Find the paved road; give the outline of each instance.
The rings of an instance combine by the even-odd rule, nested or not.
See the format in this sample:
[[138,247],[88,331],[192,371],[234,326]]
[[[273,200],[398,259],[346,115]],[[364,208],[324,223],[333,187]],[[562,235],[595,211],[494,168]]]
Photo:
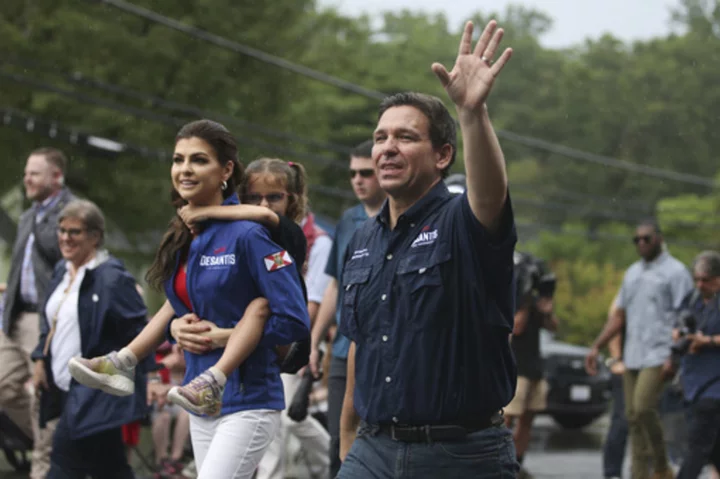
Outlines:
[[[608,425],[608,417],[603,417],[581,431],[572,431],[564,430],[558,426],[549,417],[540,417],[536,419],[530,450],[526,456],[525,465],[535,479],[602,479],[601,456],[601,448]],[[27,477],[10,471],[11,470],[0,453],[0,479],[18,479]],[[300,467],[290,467],[288,479],[304,479],[308,477],[307,471]],[[629,477],[629,464],[626,460],[624,477]],[[143,443],[148,439],[145,434],[150,432],[143,430]],[[710,477],[704,473],[703,479]]]

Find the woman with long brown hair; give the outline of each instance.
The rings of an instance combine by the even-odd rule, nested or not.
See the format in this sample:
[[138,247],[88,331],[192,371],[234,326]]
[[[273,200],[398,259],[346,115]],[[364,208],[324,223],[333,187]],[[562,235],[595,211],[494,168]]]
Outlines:
[[[139,336],[127,347],[111,355],[90,359],[75,359],[70,363],[73,376],[80,382],[117,394],[132,394],[123,386],[132,376],[132,369],[140,356],[149,354],[162,340],[169,322],[174,317],[208,320],[221,329],[231,329],[240,321],[259,321],[262,325],[259,343],[242,365],[226,375],[216,370],[210,372],[213,387],[223,388],[221,410],[205,416],[193,415],[191,419],[191,439],[200,478],[250,478],[278,428],[284,400],[276,347],[307,338],[309,334],[309,321],[302,287],[290,255],[270,239],[267,229],[252,221],[207,221],[201,231],[192,231],[176,216],[164,237],[147,277],[150,285],[163,287],[168,300]],[[177,135],[171,171],[174,205],[178,208],[185,204],[201,206],[239,205],[236,189],[244,177],[234,138],[222,125],[207,119],[186,124]],[[224,348],[217,348],[204,354],[186,353],[186,383],[205,372],[219,360]],[[259,220],[269,221],[278,217],[265,208],[248,206],[248,212]]]

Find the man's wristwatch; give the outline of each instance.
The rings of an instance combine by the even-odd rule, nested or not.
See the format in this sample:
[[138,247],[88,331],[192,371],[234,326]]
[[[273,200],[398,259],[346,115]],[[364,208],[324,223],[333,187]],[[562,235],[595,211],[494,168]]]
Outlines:
[[613,368],[611,367],[620,360],[617,359],[612,357],[608,357],[605,361],[605,365],[608,369]]

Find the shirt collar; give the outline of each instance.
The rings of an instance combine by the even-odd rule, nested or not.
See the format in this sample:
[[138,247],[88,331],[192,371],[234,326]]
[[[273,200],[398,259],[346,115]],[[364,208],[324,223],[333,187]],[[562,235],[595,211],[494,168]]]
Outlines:
[[233,194],[223,200],[222,205],[233,205],[240,204],[240,202],[237,194],[233,192]]
[[[109,259],[109,252],[105,249],[101,249],[96,251],[96,252],[92,259],[83,265],[78,269],[78,272],[83,271],[92,270]],[[68,261],[66,261],[65,266],[68,271],[69,271],[71,267],[71,263]]]
[[664,261],[669,257],[669,253],[666,251],[662,251],[657,257],[650,261],[645,261],[647,260],[641,259],[641,260],[645,268],[651,268],[656,266],[660,264]]
[[368,219],[368,216],[364,206],[361,202],[360,204],[359,204],[355,207],[353,212],[352,213],[353,220],[364,220]]
[[[405,221],[415,222],[425,215],[428,210],[433,209],[434,206],[452,196],[447,187],[444,181],[439,181],[436,185],[431,188],[427,193],[416,202],[398,218],[398,224]],[[386,199],[381,209],[375,220],[385,225],[389,224],[389,199]]]
[[56,203],[60,196],[60,190],[53,194],[41,202],[35,202],[34,205],[36,209],[40,210],[44,210],[48,209]]

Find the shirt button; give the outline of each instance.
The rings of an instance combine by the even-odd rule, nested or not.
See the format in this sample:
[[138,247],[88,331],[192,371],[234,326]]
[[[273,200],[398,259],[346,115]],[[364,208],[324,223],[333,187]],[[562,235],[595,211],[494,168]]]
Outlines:
[[386,383],[390,383],[391,381],[391,376],[390,378],[389,376],[385,378]]
[[393,417],[392,420],[394,423],[398,423],[398,421],[397,417]]
[[383,335],[382,338],[383,342],[387,342],[388,338],[388,336],[387,335]]
[[421,274],[425,273],[427,269],[428,268],[422,267],[424,268],[419,269],[418,273]]
[[391,260],[393,257],[393,255],[392,254],[388,254],[386,257],[387,260]]
[[386,300],[387,296],[388,295],[384,294],[381,296],[381,300],[384,301]]
[[411,223],[410,226],[413,227],[415,226],[415,223]]

